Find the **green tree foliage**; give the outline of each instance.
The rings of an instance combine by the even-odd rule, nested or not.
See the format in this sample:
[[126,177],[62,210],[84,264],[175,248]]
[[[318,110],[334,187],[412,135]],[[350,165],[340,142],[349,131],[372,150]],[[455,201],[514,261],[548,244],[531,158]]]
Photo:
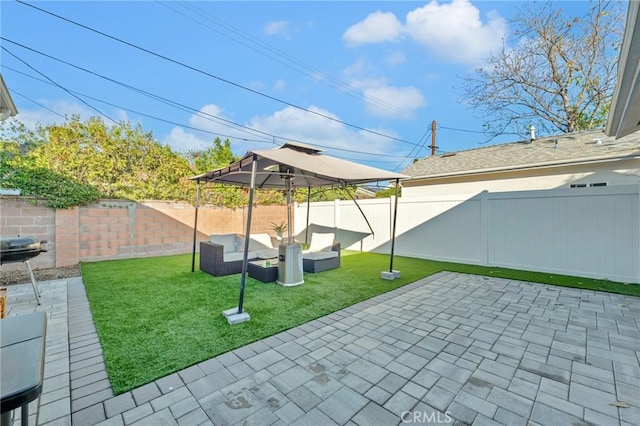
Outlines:
[[[232,152],[230,141],[216,138],[211,147],[201,151],[192,151],[183,156],[156,142],[151,133],[125,122],[108,127],[101,118],[93,117],[83,122],[75,115],[60,125],[37,126],[32,132],[19,122],[4,122],[0,128],[0,186],[7,188],[20,188],[24,194],[39,197],[50,207],[66,207],[85,204],[100,198],[119,198],[139,201],[152,199],[194,201],[196,186],[188,177],[228,165],[240,158]],[[248,202],[248,188],[207,184],[201,187],[200,204],[233,208],[246,206]],[[311,201],[327,201],[337,199],[349,199],[356,187],[312,188]],[[286,202],[286,193],[282,190],[257,190],[253,203],[265,205],[274,204],[281,205]],[[307,202],[307,188],[295,188],[294,199],[300,202]]]
[[510,20],[510,26],[513,30],[510,46],[503,46],[501,51],[492,53],[484,67],[476,69],[465,76],[463,101],[467,103],[486,120],[484,126],[487,133],[493,137],[503,133],[528,134],[528,128],[532,123],[542,133],[572,132],[600,127],[605,123],[615,83],[616,66],[623,27],[623,3],[601,0],[590,3],[590,11],[583,16],[569,16],[558,6],[559,2],[522,2],[517,14]]
[[30,196],[29,200],[52,208],[66,208],[76,205],[84,204],[99,199],[102,194],[91,186],[54,172],[46,168],[36,166],[26,154],[37,143],[35,138],[25,139],[27,135],[32,134],[20,123],[16,124],[11,123],[12,131],[18,137],[14,139],[3,134],[0,144],[0,187],[7,189],[20,189],[22,195]]
[[[226,139],[223,143],[220,138],[216,137],[212,145],[205,149],[199,150],[190,150],[185,154],[198,174],[217,169],[231,164],[240,158],[232,152],[230,140]],[[207,184],[202,187],[200,199],[200,203],[206,205],[222,206],[230,208],[240,207],[246,205],[248,201],[248,192],[242,188],[233,186],[227,186],[211,184]]]
[[[355,194],[357,187],[352,185],[346,186],[334,186],[311,188],[311,202],[322,201],[332,201],[337,199],[344,200],[350,200],[351,196]],[[307,202],[308,192],[307,188],[297,188],[294,196],[295,200],[302,203]]]
[[225,139],[224,144],[218,136],[213,142],[213,145],[203,150],[192,150],[187,152],[187,157],[192,161],[197,173],[201,173],[220,168],[233,163],[241,158],[232,153],[230,139]]
[[23,125],[9,124],[3,128],[0,156],[2,168],[2,187],[18,187],[26,194],[45,198],[45,203],[55,208],[88,203],[98,198],[120,198],[140,201],[147,199],[176,200],[192,200],[196,186],[187,178],[195,174],[186,159],[154,140],[151,133],[143,131],[141,127],[122,122],[108,128],[100,118],[93,117],[84,122],[75,116],[60,125],[36,126],[35,131],[29,131]]
[[145,132],[139,125],[134,127],[129,123],[122,122],[108,128],[101,118],[93,117],[83,123],[76,115],[62,125],[53,125],[37,128],[45,142],[37,145],[28,155],[35,166],[49,169],[61,175],[69,177],[92,186],[102,193],[105,197],[138,200],[150,199],[181,200],[193,193],[193,185],[187,178],[194,173],[186,160],[172,151],[170,147],[161,145],[155,140],[150,132]]
[[[393,188],[388,188],[376,192],[375,198],[389,198],[396,195],[396,191],[395,187]],[[402,188],[399,188],[398,192],[398,196],[401,196]]]

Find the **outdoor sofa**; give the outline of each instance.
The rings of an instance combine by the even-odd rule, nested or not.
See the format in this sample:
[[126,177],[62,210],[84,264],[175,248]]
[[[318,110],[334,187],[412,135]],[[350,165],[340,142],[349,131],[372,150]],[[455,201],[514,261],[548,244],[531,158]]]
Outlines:
[[310,245],[308,249],[303,251],[302,257],[303,259],[303,271],[313,273],[339,268],[340,266],[340,243],[336,241],[334,233],[312,233]]
[[[217,235],[209,235],[209,241],[200,241],[200,269],[203,271],[215,276],[221,276],[238,273],[242,272],[242,266],[244,254],[245,237],[237,234],[221,234]],[[249,244],[248,260],[265,259],[269,259],[278,257],[278,249],[273,247],[270,236],[265,233],[260,234],[251,234]]]

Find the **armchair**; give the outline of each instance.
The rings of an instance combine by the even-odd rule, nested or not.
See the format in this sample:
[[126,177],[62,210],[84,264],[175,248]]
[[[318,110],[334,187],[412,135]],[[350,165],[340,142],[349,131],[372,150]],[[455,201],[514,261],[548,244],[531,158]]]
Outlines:
[[[244,237],[237,234],[223,234],[219,235],[210,235],[209,240],[200,242],[200,269],[203,271],[215,276],[221,276],[238,273],[242,272],[242,265],[244,257]],[[268,234],[251,234],[249,244],[248,260],[263,259],[273,258],[278,256],[278,250],[272,246],[270,238]]]
[[312,233],[311,241],[309,249],[303,251],[303,271],[313,273],[320,272],[340,267],[340,243],[336,241],[334,233]]

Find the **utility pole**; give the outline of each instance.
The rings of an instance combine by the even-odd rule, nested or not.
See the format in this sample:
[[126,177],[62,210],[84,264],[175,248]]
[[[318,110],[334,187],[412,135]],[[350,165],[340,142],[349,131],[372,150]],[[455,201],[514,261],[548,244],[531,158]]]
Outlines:
[[437,128],[435,119],[432,122],[432,140],[430,148],[431,148],[431,156],[434,156],[436,151],[438,148],[436,145],[436,128]]

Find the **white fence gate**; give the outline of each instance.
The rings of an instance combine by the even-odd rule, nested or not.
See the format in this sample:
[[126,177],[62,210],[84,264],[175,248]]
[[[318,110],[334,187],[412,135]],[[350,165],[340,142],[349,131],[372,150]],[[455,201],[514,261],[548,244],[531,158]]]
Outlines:
[[[640,283],[640,185],[619,186],[514,192],[481,193],[473,196],[443,196],[399,199],[395,254],[403,256],[580,276],[627,282]],[[344,248],[389,254],[393,199],[358,200],[374,232],[372,233],[353,201],[341,201],[312,203],[309,215],[310,231],[335,231]],[[304,240],[307,209],[307,204],[299,204],[295,212],[295,233]]]

